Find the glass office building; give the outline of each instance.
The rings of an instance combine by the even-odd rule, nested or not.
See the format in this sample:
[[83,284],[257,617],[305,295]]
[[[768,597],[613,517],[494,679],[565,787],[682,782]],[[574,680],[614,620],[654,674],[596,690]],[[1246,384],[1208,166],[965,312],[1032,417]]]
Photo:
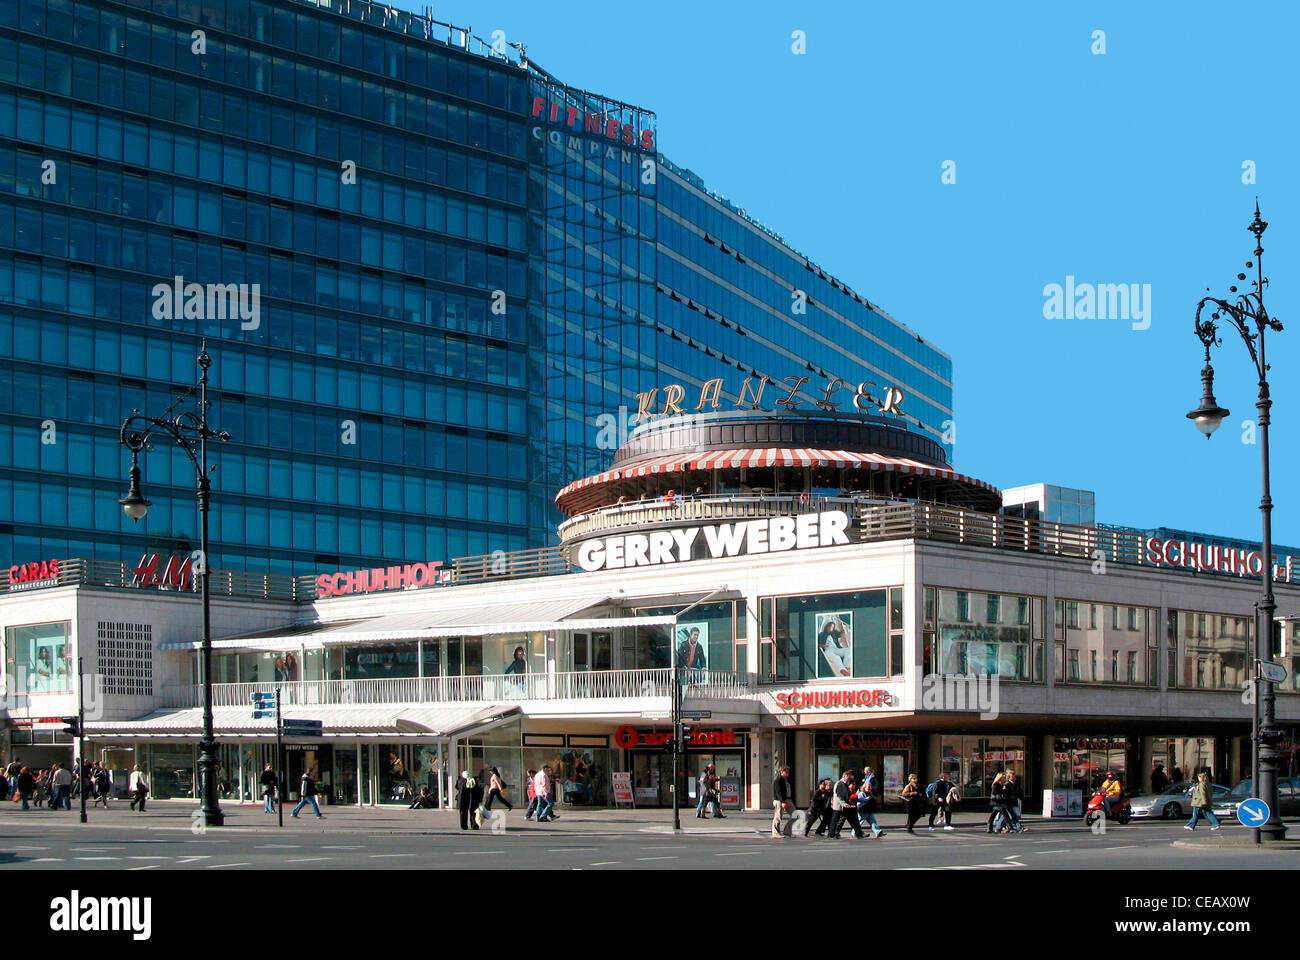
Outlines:
[[200,337],[209,339],[213,424],[233,436],[215,455],[212,566],[222,569],[300,573],[514,550],[554,542],[556,490],[607,465],[636,408],[635,393],[679,383],[692,407],[703,383],[723,378],[722,404],[731,406],[744,378],[807,376],[799,395],[810,408],[833,376],[849,385],[835,398],[849,409],[858,382],[899,389],[908,425],[941,441],[953,409],[951,360],[660,154],[652,111],[568,87],[508,48],[494,50],[454,26],[352,0],[11,0],[0,8],[0,567],[51,557],[121,560],[197,546],[193,471],[181,451],[160,446],[142,460],[149,515],[135,525],[119,509],[128,464],[118,426],[135,408],[157,416],[193,381]]

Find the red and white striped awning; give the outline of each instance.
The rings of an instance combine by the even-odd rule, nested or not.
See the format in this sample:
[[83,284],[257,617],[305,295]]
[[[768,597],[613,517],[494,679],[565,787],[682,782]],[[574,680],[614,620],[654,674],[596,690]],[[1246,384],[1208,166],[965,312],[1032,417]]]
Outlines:
[[570,494],[588,487],[623,479],[696,470],[775,467],[819,467],[874,470],[947,479],[973,486],[1000,497],[999,491],[990,484],[958,473],[948,467],[938,467],[909,459],[871,453],[803,448],[739,448],[727,450],[650,458],[584,478],[565,486],[555,497],[557,503]]

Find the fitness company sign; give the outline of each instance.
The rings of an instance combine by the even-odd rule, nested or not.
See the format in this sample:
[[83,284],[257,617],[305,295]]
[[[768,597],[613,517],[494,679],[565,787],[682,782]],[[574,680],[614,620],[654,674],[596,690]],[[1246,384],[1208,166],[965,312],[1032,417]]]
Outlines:
[[682,562],[696,559],[696,548],[702,545],[704,554],[700,560],[848,544],[850,519],[844,511],[828,511],[794,517],[775,517],[743,522],[671,529],[640,534],[628,534],[588,540],[582,543],[577,552],[577,564],[587,572]]

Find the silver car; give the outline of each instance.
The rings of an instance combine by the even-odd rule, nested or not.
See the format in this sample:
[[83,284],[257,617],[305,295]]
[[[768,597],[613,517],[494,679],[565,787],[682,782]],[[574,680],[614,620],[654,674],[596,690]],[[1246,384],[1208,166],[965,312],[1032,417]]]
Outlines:
[[[1192,782],[1172,783],[1157,794],[1150,794],[1133,798],[1130,805],[1132,818],[1137,819],[1177,819],[1191,814],[1191,794],[1194,787]],[[1229,787],[1213,784],[1213,798],[1215,802],[1230,792]]]

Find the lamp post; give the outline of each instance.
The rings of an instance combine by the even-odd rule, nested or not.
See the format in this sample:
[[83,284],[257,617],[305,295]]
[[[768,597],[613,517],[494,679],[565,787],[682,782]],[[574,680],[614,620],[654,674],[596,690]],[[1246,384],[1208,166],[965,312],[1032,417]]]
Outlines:
[[209,439],[225,442],[231,438],[227,432],[211,430],[207,423],[208,401],[206,395],[211,360],[204,339],[197,360],[199,370],[197,407],[195,411],[174,412],[176,407],[195,393],[193,388],[169,407],[160,418],[143,416],[137,411],[121,425],[120,441],[132,454],[128,495],[119,501],[126,515],[136,522],[145,515],[151,504],[141,493],[139,455],[153,449],[154,434],[161,433],[181,447],[195,467],[200,531],[200,551],[193,572],[199,582],[202,613],[201,676],[203,691],[203,728],[198,761],[202,812],[206,826],[221,826],[225,820],[218,799],[216,768],[217,764],[212,705],[208,526],[211,471],[207,454]]
[[[1220,343],[1216,321],[1227,320],[1242,337],[1258,374],[1257,412],[1262,462],[1262,548],[1261,597],[1256,607],[1254,672],[1255,680],[1253,750],[1258,774],[1253,785],[1255,795],[1267,803],[1271,811],[1269,820],[1258,831],[1259,839],[1272,841],[1285,839],[1285,828],[1277,812],[1277,748],[1283,736],[1276,724],[1273,682],[1259,677],[1259,661],[1271,661],[1274,613],[1273,572],[1269,451],[1270,398],[1265,347],[1266,330],[1282,331],[1282,323],[1268,315],[1262,297],[1269,282],[1262,272],[1262,236],[1268,224],[1261,219],[1257,202],[1254,219],[1246,228],[1256,238],[1255,260],[1245,265],[1257,271],[1249,292],[1239,292],[1237,285],[1229,286],[1233,301],[1206,295],[1196,306],[1195,333],[1205,347],[1205,365],[1202,371],[1203,395],[1199,406],[1186,415],[1208,439],[1230,412],[1219,406],[1213,394],[1213,374],[1209,348]],[[1209,319],[1200,319],[1207,305],[1212,310]],[[1248,275],[1238,272],[1237,281],[1244,282]]]

